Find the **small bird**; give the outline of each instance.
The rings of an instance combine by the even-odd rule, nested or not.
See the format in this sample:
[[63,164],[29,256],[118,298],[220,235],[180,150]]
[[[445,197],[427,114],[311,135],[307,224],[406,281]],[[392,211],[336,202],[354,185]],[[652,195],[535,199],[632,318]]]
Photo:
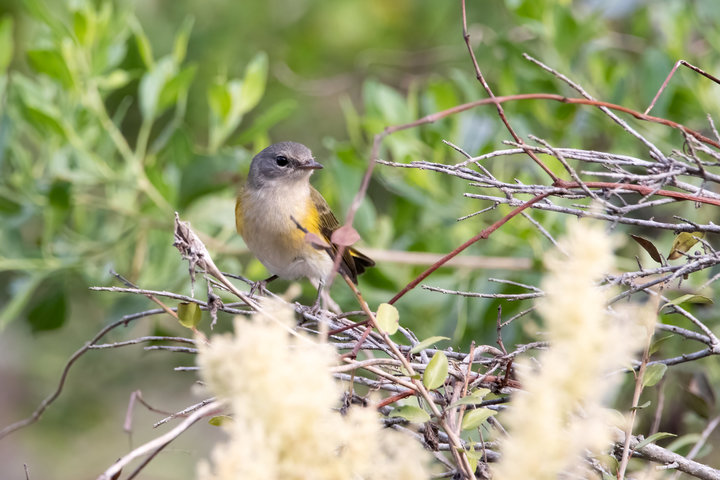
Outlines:
[[[236,228],[251,251],[273,276],[260,283],[271,281],[278,277],[287,279],[308,278],[318,292],[319,300],[323,286],[332,272],[334,259],[339,247],[331,242],[332,233],[340,227],[339,222],[320,193],[310,185],[309,178],[315,170],[323,168],[314,158],[310,149],[300,143],[282,142],[271,145],[260,152],[253,158],[246,183],[237,198],[235,209]],[[346,247],[338,269],[357,285],[357,276],[376,263],[354,248]],[[326,245],[310,241],[310,233]]]

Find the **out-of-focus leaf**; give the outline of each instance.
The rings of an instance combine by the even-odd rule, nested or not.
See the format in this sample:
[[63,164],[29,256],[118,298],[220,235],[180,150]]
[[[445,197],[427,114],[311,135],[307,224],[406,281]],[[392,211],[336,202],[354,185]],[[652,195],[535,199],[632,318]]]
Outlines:
[[0,20],[0,74],[4,74],[12,59],[14,49],[13,26],[13,21],[12,17],[5,15]]
[[174,39],[172,55],[176,64],[179,65],[184,61],[187,51],[187,47],[194,23],[194,18],[188,15],[184,20]]
[[143,62],[148,69],[153,69],[154,65],[154,61],[151,44],[148,38],[139,22],[136,18],[132,17],[130,20],[130,26],[133,32],[133,35],[135,39],[138,51]]
[[242,115],[252,109],[258,104],[264,93],[267,79],[268,65],[268,58],[266,52],[259,52],[246,67],[245,74],[243,79],[242,94],[240,97],[238,108]]
[[25,112],[24,110],[25,117],[34,128],[38,130],[39,133],[45,135],[52,134],[64,137],[65,133],[59,114],[50,104],[46,108],[33,105],[26,105]]
[[434,344],[444,340],[450,340],[450,337],[438,336],[433,336],[428,338],[421,341],[417,344],[410,350],[410,354],[417,353]]
[[671,433],[663,432],[658,432],[646,438],[642,441],[637,444],[634,448],[634,450],[638,450],[642,448],[663,438],[676,437],[676,435]]
[[140,109],[145,120],[153,120],[156,116],[160,114],[160,96],[167,83],[172,79],[175,74],[175,66],[171,57],[163,57],[155,66],[155,67],[143,75],[139,87],[139,97]]
[[197,65],[190,65],[182,70],[167,81],[163,88],[158,101],[158,113],[160,113],[177,102],[180,97],[186,95],[187,92],[193,80],[197,69]]
[[76,38],[81,45],[90,45],[95,41],[96,25],[96,19],[93,11],[88,8],[84,8],[73,11],[73,30]]
[[209,101],[211,109],[210,124],[210,151],[215,152],[225,141],[240,123],[243,117],[243,112],[241,109],[241,99],[243,92],[243,81],[236,79],[224,82],[216,82],[211,88],[209,92]]
[[121,88],[131,81],[134,77],[126,70],[117,69],[97,79],[97,84],[100,89],[107,90],[115,90]]
[[209,87],[208,94],[208,102],[212,113],[221,120],[224,120],[229,114],[232,104],[232,98],[228,89],[225,83],[216,82]]
[[480,408],[466,412],[463,418],[461,426],[462,430],[470,430],[474,429],[478,427],[490,417],[496,415],[498,412],[485,408]]
[[667,365],[658,363],[650,365],[646,370],[642,381],[643,387],[650,387],[655,385],[662,379],[664,375],[667,370]]
[[244,145],[255,140],[258,135],[266,133],[270,128],[291,115],[297,108],[298,104],[296,100],[292,99],[284,99],[274,103],[260,112],[249,127],[243,129],[237,136],[232,138],[232,144]]
[[424,410],[416,406],[410,405],[403,405],[395,408],[388,416],[392,418],[397,417],[403,418],[413,423],[421,424],[426,422],[430,420],[430,415]]
[[14,199],[4,195],[0,194],[0,214],[12,216],[18,214],[22,209],[22,205]]
[[17,284],[13,292],[12,298],[0,309],[0,332],[12,321],[17,319],[28,304],[33,298],[36,289],[45,278],[44,274],[35,273],[27,277],[16,280]]
[[179,193],[180,208],[186,208],[192,202],[204,195],[211,193],[216,192],[228,187],[232,180],[231,176],[227,173],[232,171],[232,158],[224,155],[218,155],[206,156],[198,155],[192,157],[192,160],[182,169]]
[[72,76],[62,55],[59,51],[52,49],[35,49],[27,51],[28,60],[32,68],[39,73],[45,74],[54,79],[59,81],[65,88],[72,84]]
[[441,351],[437,351],[428,364],[423,375],[423,383],[427,389],[432,390],[438,388],[443,385],[448,376],[449,366],[447,356]]
[[689,433],[691,434],[682,435],[671,442],[665,448],[673,452],[677,452],[685,447],[690,446],[696,444],[701,437],[701,433]]
[[187,328],[195,328],[201,320],[202,316],[202,312],[197,303],[191,302],[182,302],[178,304],[177,313],[180,323]]
[[398,330],[399,324],[399,313],[396,307],[387,303],[383,303],[378,306],[375,320],[378,328],[382,331],[390,335],[394,334]]
[[681,258],[683,253],[687,253],[698,241],[704,237],[704,232],[694,232],[690,233],[686,232],[682,232],[674,239],[668,258],[670,260]]
[[652,259],[659,263],[662,263],[662,258],[659,252],[653,243],[649,240],[640,236],[635,235],[631,234],[630,237],[636,242],[650,255]]
[[38,289],[37,294],[32,298],[30,307],[27,314],[27,320],[30,325],[33,332],[47,331],[57,329],[63,326],[67,318],[68,308],[65,290],[54,281]]

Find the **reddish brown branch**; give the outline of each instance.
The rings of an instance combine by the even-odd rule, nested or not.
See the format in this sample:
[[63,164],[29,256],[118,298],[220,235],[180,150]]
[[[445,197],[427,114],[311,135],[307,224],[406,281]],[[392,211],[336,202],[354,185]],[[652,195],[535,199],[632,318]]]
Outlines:
[[[590,188],[622,189],[635,191],[643,195],[654,195],[663,196],[680,200],[684,200],[720,206],[720,200],[716,199],[689,194],[675,191],[665,190],[657,190],[651,187],[641,185],[609,182],[583,182],[582,184]],[[580,188],[581,185],[577,182],[560,180],[554,185],[560,188]]]
[[465,0],[461,2],[462,10],[463,37],[472,61],[477,80],[480,82],[490,98],[489,98],[495,105],[499,116],[505,126],[516,142],[524,149],[525,153],[533,159],[551,178],[555,182],[559,179],[537,156],[534,152],[527,148],[525,148],[525,144],[511,126],[506,116],[502,107],[501,102],[497,102],[495,96],[483,75],[480,68],[473,50],[470,43],[470,37],[467,27],[466,4]]
[[700,133],[674,121],[641,113],[623,106],[606,102],[581,98],[568,97],[557,94],[539,93],[529,93],[495,97],[491,99],[482,99],[460,105],[428,115],[410,123],[388,127],[382,132],[385,136],[395,132],[434,122],[444,118],[479,106],[512,101],[529,100],[551,100],[569,104],[587,105],[607,108],[629,114],[640,120],[656,123],[680,130],[704,143],[720,149],[720,143],[705,136]]
[[533,198],[519,206],[507,215],[490,226],[449,253],[436,262],[408,284],[387,303],[393,304],[403,296],[449,260],[457,255],[466,249],[471,245],[482,239],[486,239],[495,231],[512,218],[534,204],[550,195],[552,192],[547,192]]
[[413,395],[417,392],[410,390],[405,391],[386,398],[377,404],[375,408],[379,409],[386,406]]

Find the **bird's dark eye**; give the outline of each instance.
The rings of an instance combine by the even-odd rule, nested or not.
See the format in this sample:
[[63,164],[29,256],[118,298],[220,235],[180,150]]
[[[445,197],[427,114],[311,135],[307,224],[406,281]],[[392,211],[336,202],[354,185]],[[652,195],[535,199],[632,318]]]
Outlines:
[[286,157],[282,155],[279,155],[275,157],[276,163],[278,166],[283,167],[287,166],[289,162],[288,161],[287,157]]

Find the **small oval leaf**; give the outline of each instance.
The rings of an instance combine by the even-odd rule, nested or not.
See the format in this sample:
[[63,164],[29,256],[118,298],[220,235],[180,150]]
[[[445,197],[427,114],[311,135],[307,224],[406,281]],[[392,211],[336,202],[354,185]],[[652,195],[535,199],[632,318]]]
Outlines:
[[496,415],[498,412],[485,408],[479,408],[466,413],[463,418],[461,426],[462,430],[470,430],[474,429],[478,427],[490,417]]
[[430,390],[436,389],[443,385],[448,376],[448,372],[449,366],[447,357],[442,351],[438,351],[434,355],[424,371],[423,378],[423,385]]
[[432,336],[422,341],[417,344],[411,349],[409,353],[412,354],[417,353],[424,349],[429,347],[429,346],[444,340],[450,340],[450,337],[440,336]]
[[681,258],[683,253],[687,253],[699,240],[704,237],[704,232],[681,232],[675,239],[672,245],[670,253],[668,256],[669,261]]
[[652,259],[659,263],[662,263],[662,258],[659,252],[653,243],[649,240],[643,237],[631,234],[631,238],[636,242],[650,255]]
[[653,386],[659,382],[663,377],[667,369],[667,365],[659,363],[648,366],[646,370],[642,380],[643,387],[648,387]]
[[376,317],[376,324],[379,329],[389,335],[393,334],[398,330],[399,324],[399,311],[392,305],[387,303],[383,303],[378,306]]
[[181,302],[177,308],[177,314],[180,323],[184,326],[191,329],[196,327],[201,320],[202,314],[198,304],[187,302]]
[[400,417],[405,419],[413,423],[424,423],[430,420],[430,415],[424,410],[416,406],[412,405],[405,405],[395,408],[389,415],[389,417]]
[[479,404],[483,402],[484,398],[491,391],[486,388],[479,388],[471,394],[464,397],[453,403],[446,408],[450,409],[462,405],[475,405]]
[[208,420],[208,424],[215,426],[222,426],[234,421],[233,417],[226,415],[216,415],[218,416],[214,416]]

